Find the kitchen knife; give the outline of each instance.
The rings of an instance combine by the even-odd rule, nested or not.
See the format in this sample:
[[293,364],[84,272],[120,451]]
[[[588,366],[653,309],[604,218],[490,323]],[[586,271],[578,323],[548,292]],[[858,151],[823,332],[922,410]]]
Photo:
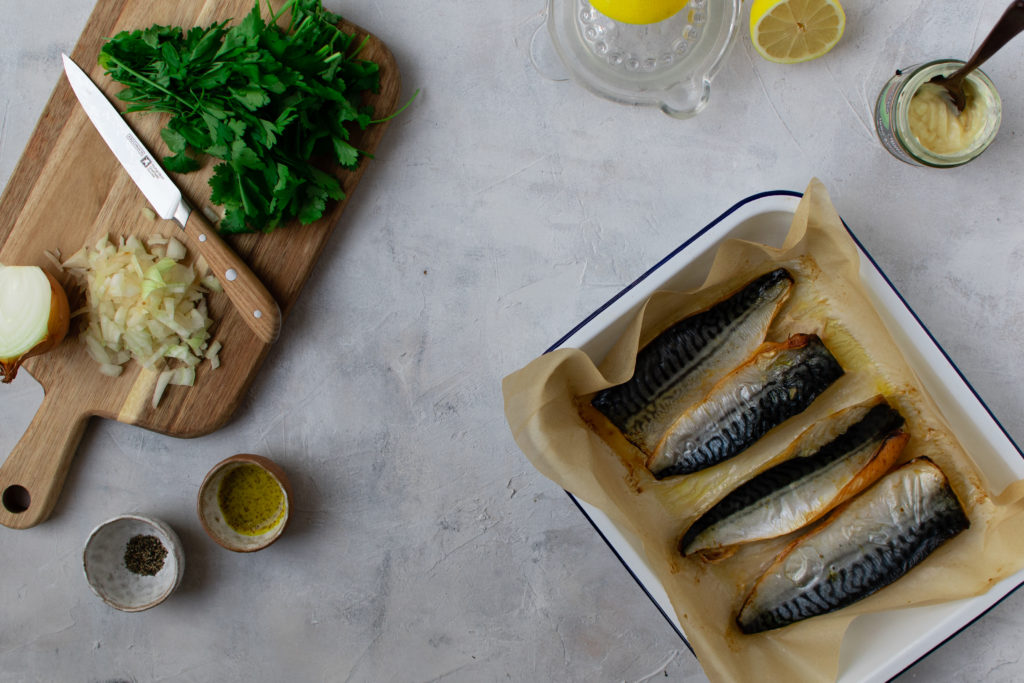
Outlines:
[[102,92],[82,69],[65,54],[63,58],[65,70],[71,86],[86,114],[120,163],[161,218],[175,221],[209,265],[232,303],[259,338],[269,344],[277,338],[281,325],[281,313],[277,303],[255,275],[219,236],[199,212],[193,211],[177,187]]

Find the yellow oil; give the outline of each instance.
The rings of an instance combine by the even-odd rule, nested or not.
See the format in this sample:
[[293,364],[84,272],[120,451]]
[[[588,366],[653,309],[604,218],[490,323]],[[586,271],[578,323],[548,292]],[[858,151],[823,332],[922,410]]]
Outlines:
[[285,516],[285,495],[279,483],[264,469],[254,464],[242,464],[231,469],[224,477],[218,490],[218,502],[225,522],[238,533],[253,536],[260,535],[274,529]]

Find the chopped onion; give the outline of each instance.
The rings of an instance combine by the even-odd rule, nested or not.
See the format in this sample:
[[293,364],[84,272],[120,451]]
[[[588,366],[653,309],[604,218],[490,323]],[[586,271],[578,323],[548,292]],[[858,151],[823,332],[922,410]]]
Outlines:
[[69,305],[65,292],[53,276],[36,266],[4,266],[0,263],[0,375],[3,383],[9,383],[14,379],[23,360],[44,353],[59,344],[69,329]]
[[203,214],[212,225],[216,225],[222,218],[218,212],[210,206],[204,206],[202,210]]
[[208,315],[205,294],[219,284],[203,267],[201,272],[182,262],[188,256],[185,247],[176,239],[153,236],[145,246],[134,236],[120,239],[116,247],[106,236],[92,248],[84,247],[65,261],[62,266],[74,275],[85,289],[87,324],[81,335],[90,355],[97,361],[103,374],[117,376],[130,358],[147,368],[160,372],[152,401],[155,409],[168,385],[193,386],[195,379],[195,367],[206,357],[214,369],[219,366],[219,342],[210,343],[210,329],[213,323]]

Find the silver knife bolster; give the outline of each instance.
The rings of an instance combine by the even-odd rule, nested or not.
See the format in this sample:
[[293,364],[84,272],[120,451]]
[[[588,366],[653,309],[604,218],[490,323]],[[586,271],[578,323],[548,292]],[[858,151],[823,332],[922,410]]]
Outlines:
[[183,197],[175,208],[171,219],[177,223],[180,229],[184,230],[188,220],[193,209]]

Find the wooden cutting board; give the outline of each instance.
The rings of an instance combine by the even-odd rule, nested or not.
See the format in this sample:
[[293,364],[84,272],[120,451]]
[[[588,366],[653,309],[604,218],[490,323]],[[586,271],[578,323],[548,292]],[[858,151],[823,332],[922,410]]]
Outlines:
[[[23,368],[42,384],[45,398],[26,432],[0,468],[0,525],[28,529],[49,517],[90,416],[100,416],[179,437],[204,435],[222,426],[234,413],[271,347],[252,332],[222,293],[209,296],[215,339],[222,341],[221,366],[213,371],[207,362],[199,365],[195,387],[169,387],[157,409],[150,406],[157,374],[130,361],[117,379],[104,376],[72,333],[54,352],[27,361]],[[163,234],[185,240],[174,223],[147,217],[145,200],[88,120],[61,71],[52,74],[57,85],[0,200],[0,262],[9,265],[39,265],[56,276],[68,290],[73,311],[83,298],[45,256],[47,250],[67,256],[104,236]],[[113,97],[120,89],[95,62],[104,40],[120,31],[146,28],[155,23],[188,27],[244,17],[253,8],[253,0],[99,0],[71,56],[123,112],[125,106]],[[340,173],[347,199],[329,206],[327,215],[315,225],[288,225],[269,234],[238,236],[227,241],[268,288],[286,316],[299,293],[370,160],[365,160],[356,171]],[[381,91],[366,98],[380,118],[394,111],[400,91],[400,77],[391,53],[381,41],[372,35],[359,55],[381,65]],[[197,211],[209,205],[211,162],[202,170],[188,175],[171,175]],[[168,153],[158,134],[165,120],[163,115],[132,113],[126,119],[157,157]],[[353,134],[353,145],[372,154],[385,131],[386,122]],[[346,23],[344,30],[366,36],[361,28]]]

